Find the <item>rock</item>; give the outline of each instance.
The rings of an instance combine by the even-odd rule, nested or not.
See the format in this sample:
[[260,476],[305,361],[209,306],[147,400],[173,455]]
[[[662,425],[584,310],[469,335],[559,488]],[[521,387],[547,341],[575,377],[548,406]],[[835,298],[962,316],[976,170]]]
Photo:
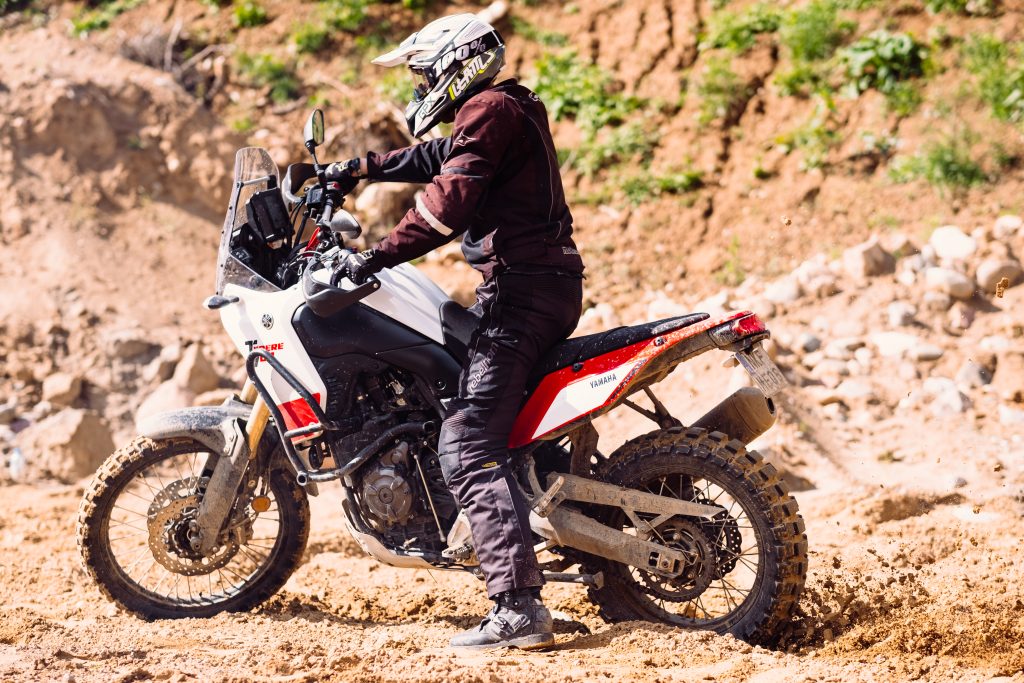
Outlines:
[[864,346],[864,341],[857,337],[846,337],[832,340],[824,347],[824,354],[826,358],[836,359],[845,361],[853,359],[855,350]]
[[833,295],[838,292],[836,275],[828,266],[823,255],[808,260],[800,264],[792,273],[804,292],[819,298],[825,298]]
[[108,340],[109,354],[115,358],[126,359],[134,358],[152,352],[158,346],[144,339],[138,331],[130,330],[120,330],[113,333]]
[[[695,312],[706,312],[714,316],[726,312],[730,305],[730,292],[724,289],[715,294],[699,301],[691,310],[685,310],[684,313]],[[651,319],[655,319],[653,316],[647,316]]]
[[81,396],[82,384],[81,377],[68,373],[56,373],[46,377],[43,383],[42,392],[43,399],[53,404],[61,406],[69,406]]
[[999,420],[1002,425],[1007,426],[1024,426],[1024,410],[1009,407],[1001,404],[998,409]]
[[967,276],[952,269],[939,267],[930,267],[924,271],[926,287],[930,290],[947,294],[956,299],[964,300],[969,299],[973,296],[975,289],[975,282]]
[[1015,403],[1024,403],[1024,354],[1009,351],[998,354],[996,366],[991,385],[997,396],[1004,401]]
[[804,353],[810,353],[816,351],[821,348],[822,344],[821,339],[812,334],[804,332],[799,335],[796,344],[798,350]]
[[354,209],[363,222],[369,237],[375,237],[392,228],[400,221],[414,204],[414,197],[419,187],[402,183],[370,183],[364,187],[355,202]]
[[947,225],[934,230],[929,240],[929,244],[934,250],[939,259],[950,262],[963,261],[972,256],[977,251],[977,241],[965,233],[957,226]]
[[230,398],[235,394],[235,390],[231,389],[221,388],[202,393],[196,396],[193,402],[193,406],[218,406],[224,403],[224,401]]
[[813,378],[818,380],[828,387],[833,388],[838,386],[842,378],[849,375],[849,369],[847,365],[844,361],[832,359],[824,359],[813,368],[810,373]]
[[880,244],[875,237],[868,241],[845,250],[842,257],[843,268],[849,277],[861,280],[871,277],[893,272],[895,267],[895,259]]
[[0,403],[0,425],[7,425],[14,421],[17,416],[17,401],[15,398],[11,398],[3,403]]
[[982,386],[990,384],[992,380],[992,374],[990,370],[984,366],[972,360],[966,360],[956,375],[955,380],[959,387],[971,389],[978,388]]
[[871,382],[863,379],[848,379],[843,381],[836,387],[835,392],[845,403],[849,404],[857,402],[877,403],[879,399],[877,394]]
[[778,304],[783,304],[792,303],[800,299],[803,294],[803,291],[798,281],[792,277],[784,277],[774,282],[767,287],[764,292],[764,298],[773,303]]
[[220,376],[203,353],[199,344],[192,344],[184,353],[174,372],[173,379],[180,387],[194,394],[198,394],[217,388],[220,382]]
[[865,370],[869,370],[874,359],[874,353],[868,346],[863,346],[854,350],[854,360]]
[[929,407],[933,416],[940,417],[960,414],[971,408],[971,401],[959,389],[953,380],[942,377],[930,377],[923,383],[923,389],[931,398]]
[[896,332],[879,332],[870,335],[869,340],[872,345],[876,348],[882,357],[897,358],[904,356],[921,342],[916,336],[904,333]]
[[918,248],[906,234],[902,233],[891,233],[882,239],[882,246],[897,259],[903,259],[919,253]]
[[900,327],[912,325],[917,311],[916,307],[906,302],[900,301],[894,301],[888,305],[887,310],[888,319],[890,327]]
[[920,379],[920,373],[917,367],[912,363],[908,362],[904,362],[899,365],[898,374],[901,380],[910,381]]
[[137,426],[150,417],[159,413],[192,406],[196,398],[196,394],[180,386],[174,379],[161,383],[140,405],[135,416]]
[[960,476],[956,476],[952,478],[950,483],[952,489],[958,489],[967,486],[968,482],[964,477]]
[[919,252],[921,266],[920,270],[937,265],[939,260],[935,248],[930,244],[925,244]]
[[976,316],[976,310],[972,307],[962,302],[957,302],[950,310],[948,316],[948,325],[950,329],[960,331],[966,330],[972,326]]
[[948,294],[940,292],[929,291],[924,293],[922,300],[922,306],[927,311],[935,313],[941,313],[949,310],[953,303],[953,299]]
[[910,349],[909,354],[910,358],[917,361],[932,361],[940,359],[944,352],[940,347],[930,344],[921,344]]
[[819,350],[804,355],[800,360],[801,364],[808,369],[812,369],[824,360],[824,353]]
[[28,428],[17,437],[17,442],[33,462],[37,462],[42,470],[68,484],[91,474],[115,449],[109,428],[97,414],[87,410],[66,409]]
[[595,333],[609,330],[622,325],[621,321],[618,315],[615,311],[609,304],[601,302],[583,312],[577,327],[577,335],[581,335]]
[[996,292],[997,284],[1005,277],[1008,281],[1010,287],[1020,283],[1024,276],[1024,270],[1019,262],[1014,259],[986,259],[981,262],[976,271],[976,278],[979,287],[983,292],[991,294]]
[[1024,220],[1020,216],[1012,215],[1003,215],[996,219],[993,226],[993,234],[996,239],[1005,239],[1013,236],[1019,233],[1024,225]]

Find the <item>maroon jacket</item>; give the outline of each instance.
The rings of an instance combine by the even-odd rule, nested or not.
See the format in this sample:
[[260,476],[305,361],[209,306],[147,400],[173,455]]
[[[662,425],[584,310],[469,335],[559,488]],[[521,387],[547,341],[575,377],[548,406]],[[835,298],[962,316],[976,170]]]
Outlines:
[[367,178],[376,181],[430,183],[398,226],[374,248],[387,267],[415,259],[463,234],[462,250],[468,262],[487,279],[511,267],[523,265],[581,274],[584,266],[572,238],[572,217],[566,203],[557,159],[544,106],[535,93],[511,80],[484,90],[467,100],[456,114],[452,137],[433,140],[382,155],[370,152],[367,158]]

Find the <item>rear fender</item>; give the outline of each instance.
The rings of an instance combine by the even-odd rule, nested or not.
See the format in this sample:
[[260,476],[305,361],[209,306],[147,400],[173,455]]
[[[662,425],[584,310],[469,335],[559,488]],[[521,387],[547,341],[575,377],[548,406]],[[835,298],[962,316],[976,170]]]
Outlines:
[[735,321],[755,316],[747,310],[724,315],[662,334],[561,369],[546,376],[527,400],[512,429],[509,446],[515,449],[537,440],[547,440],[557,438],[607,412],[619,404],[623,398],[666,375],[675,365],[720,346],[707,333],[716,328],[727,327]]

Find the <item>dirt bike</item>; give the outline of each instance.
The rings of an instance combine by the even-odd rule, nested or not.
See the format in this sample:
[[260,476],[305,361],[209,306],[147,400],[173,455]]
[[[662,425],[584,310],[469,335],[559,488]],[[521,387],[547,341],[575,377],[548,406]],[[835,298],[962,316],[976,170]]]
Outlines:
[[[237,152],[232,194],[221,235],[216,294],[207,299],[245,360],[248,379],[238,393],[218,407],[187,408],[148,419],[137,439],[111,456],[98,471],[81,502],[78,541],[87,571],[110,599],[144,618],[207,617],[226,610],[247,610],[274,595],[302,562],[311,519],[307,496],[318,495],[318,483],[341,480],[341,507],[350,534],[369,555],[390,566],[480,572],[470,528],[443,480],[437,449],[438,429],[459,386],[460,369],[477,319],[411,265],[399,265],[357,285],[333,273],[362,228],[343,208],[345,189],[327,179],[315,153],[324,138],[324,115],[317,109],[303,131],[312,163],[290,164],[283,180],[265,149],[247,147]],[[548,580],[582,583],[606,620],[643,619],[765,642],[790,615],[806,580],[807,542],[798,508],[775,468],[745,446],[775,421],[774,396],[787,382],[760,345],[770,333],[754,313],[737,312],[718,317],[697,313],[565,340],[538,361],[509,440],[518,480],[529,503],[539,562]],[[742,388],[688,427],[675,418],[651,388],[682,362],[711,350],[723,350],[749,371],[757,387]],[[617,407],[627,407],[652,420],[657,428],[603,455],[592,420]]]

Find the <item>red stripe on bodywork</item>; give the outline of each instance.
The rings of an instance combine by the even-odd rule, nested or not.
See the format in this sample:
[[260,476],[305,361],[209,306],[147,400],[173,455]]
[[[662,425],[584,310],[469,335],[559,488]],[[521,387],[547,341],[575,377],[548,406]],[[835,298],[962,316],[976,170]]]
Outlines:
[[[509,447],[514,448],[523,446],[535,440],[533,436],[559,393],[568,386],[583,381],[589,381],[593,378],[631,361],[638,361],[635,367],[616,387],[605,402],[592,410],[579,414],[535,438],[539,440],[581,417],[598,412],[614,404],[635,376],[650,361],[680,342],[693,337],[721,324],[749,315],[747,310],[730,314],[678,329],[583,361],[583,368],[578,372],[567,366],[546,376],[530,396],[517,418],[510,435]],[[656,346],[655,339],[664,338],[664,343]]]
[[[302,397],[279,405],[285,424],[285,431],[307,426],[319,422],[308,403]],[[320,394],[313,394],[313,398],[318,402],[320,401]]]

